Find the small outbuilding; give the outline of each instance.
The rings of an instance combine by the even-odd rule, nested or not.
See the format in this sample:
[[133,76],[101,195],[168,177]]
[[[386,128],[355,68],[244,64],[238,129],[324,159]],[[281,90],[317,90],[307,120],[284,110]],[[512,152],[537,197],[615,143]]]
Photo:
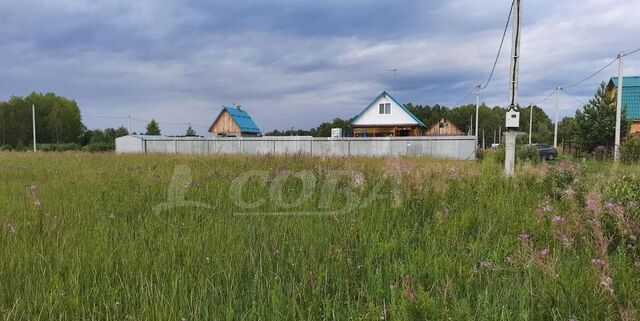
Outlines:
[[215,136],[224,137],[257,137],[262,136],[261,131],[247,112],[238,106],[223,106],[221,111],[211,126],[209,132],[214,134]]
[[408,110],[406,106],[394,98],[385,91],[384,91],[374,99],[352,122],[353,133],[355,137],[379,137],[402,136],[422,136],[426,125]]
[[460,136],[464,135],[464,132],[458,128],[455,124],[445,117],[430,127],[427,131],[425,135],[428,136]]

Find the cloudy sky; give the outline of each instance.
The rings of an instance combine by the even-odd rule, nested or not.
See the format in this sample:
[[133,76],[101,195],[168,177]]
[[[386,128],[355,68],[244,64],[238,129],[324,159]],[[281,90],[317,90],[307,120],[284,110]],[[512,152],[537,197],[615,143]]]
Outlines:
[[[403,102],[450,105],[475,101],[472,95],[464,97],[476,83],[485,81],[491,68],[511,2],[507,0],[340,0],[217,0],[211,1],[143,0],[8,0],[0,3],[0,99],[32,92],[53,92],[76,100],[81,106],[84,121],[90,129],[126,125],[126,119],[95,117],[100,116],[131,116],[138,119],[157,118],[166,133],[183,133],[186,126],[169,123],[191,123],[203,134],[224,104],[238,103],[249,111],[262,129],[308,128],[337,117],[348,118],[355,115],[384,89]],[[613,59],[622,50],[629,51],[640,47],[640,0],[524,0],[520,104],[527,104],[544,97],[556,86],[565,86],[586,77]],[[508,54],[511,40],[510,32],[493,80],[480,96],[489,105],[505,105],[507,100]],[[617,73],[615,64],[596,77],[569,91],[576,99],[564,95],[561,101],[562,114],[570,114],[595,91],[598,83]],[[625,75],[640,75],[640,57],[640,52],[625,59]],[[141,131],[145,123],[133,120],[133,130]],[[542,105],[551,114],[553,100]],[[398,69],[396,80],[391,69]]]

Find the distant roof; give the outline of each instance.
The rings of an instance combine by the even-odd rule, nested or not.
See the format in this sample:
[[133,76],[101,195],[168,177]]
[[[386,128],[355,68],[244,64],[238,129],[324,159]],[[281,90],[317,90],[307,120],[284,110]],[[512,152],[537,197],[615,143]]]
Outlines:
[[[261,131],[252,119],[248,113],[244,110],[234,106],[223,106],[223,109],[219,115],[216,119],[213,124],[215,124],[220,116],[225,111],[227,111],[243,133],[254,133],[258,134],[262,132]],[[210,131],[213,126],[212,124]]]
[[392,96],[385,91],[384,91],[376,97],[367,107],[363,109],[364,110],[353,119],[352,123],[356,121],[364,112],[370,108],[372,104],[373,104],[379,99],[382,97],[388,97],[398,105],[409,115],[421,126],[426,128],[427,126],[419,119],[412,113],[409,111],[405,105],[397,100]]
[[[627,118],[633,120],[640,120],[640,76],[634,76],[630,77],[624,77],[623,80],[622,101],[622,105],[626,111]],[[612,77],[610,81],[610,85],[612,83],[614,87],[618,87],[618,77]]]

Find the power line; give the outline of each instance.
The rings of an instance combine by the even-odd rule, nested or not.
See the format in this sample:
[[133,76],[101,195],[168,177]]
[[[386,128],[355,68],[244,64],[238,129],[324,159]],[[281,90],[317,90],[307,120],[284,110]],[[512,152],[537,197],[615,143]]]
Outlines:
[[587,105],[587,103],[585,103],[585,102],[570,94],[565,90],[561,91],[568,96],[572,98],[584,106],[585,105]]
[[472,93],[473,93],[473,89],[472,89],[456,103],[451,107],[454,108],[458,106]]
[[508,17],[505,26],[502,37],[496,57],[491,71],[489,76],[487,80],[481,89],[483,90],[486,89],[490,82],[494,73],[501,53],[508,28],[513,11],[513,9],[515,4],[515,0],[513,0],[510,9]]
[[583,79],[579,81],[568,86],[566,86],[560,87],[563,89],[569,89],[577,86],[592,78],[598,74],[611,65],[618,60],[618,57],[616,57],[616,58],[594,73]]
[[544,102],[550,98],[556,91],[554,88],[547,96],[546,95],[543,99],[536,102],[533,102],[528,105],[530,106],[536,106],[543,103]]
[[632,51],[628,53],[622,55],[622,57],[623,57],[634,54],[635,53],[639,51],[640,51],[640,48],[637,49]]

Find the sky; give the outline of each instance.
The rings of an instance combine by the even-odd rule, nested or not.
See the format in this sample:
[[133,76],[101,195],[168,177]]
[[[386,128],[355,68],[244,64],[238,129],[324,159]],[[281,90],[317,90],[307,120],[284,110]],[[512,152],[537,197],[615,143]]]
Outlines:
[[[189,122],[199,134],[204,134],[224,105],[239,104],[249,112],[262,130],[311,128],[337,117],[348,119],[356,115],[384,89],[404,103],[452,105],[476,102],[470,92],[476,84],[486,81],[494,61],[511,3],[507,0],[351,0],[347,1],[255,0],[178,1],[173,0],[9,0],[0,2],[0,100],[33,92],[52,92],[76,100],[81,108],[83,119],[88,128],[127,126],[127,116],[133,117],[132,130],[141,132],[150,118],[158,119],[164,134],[183,134]],[[620,52],[640,48],[640,0],[524,0],[519,103],[524,106],[543,98],[557,86],[566,86],[582,79],[606,65]],[[488,105],[506,106],[511,33],[510,29],[493,79],[479,97]],[[560,98],[560,116],[570,115],[595,93],[599,83],[617,75],[617,64],[613,64],[597,76],[570,90]],[[640,75],[640,53],[625,57],[625,76]],[[550,98],[541,105],[552,118],[554,111],[554,100]]]

